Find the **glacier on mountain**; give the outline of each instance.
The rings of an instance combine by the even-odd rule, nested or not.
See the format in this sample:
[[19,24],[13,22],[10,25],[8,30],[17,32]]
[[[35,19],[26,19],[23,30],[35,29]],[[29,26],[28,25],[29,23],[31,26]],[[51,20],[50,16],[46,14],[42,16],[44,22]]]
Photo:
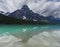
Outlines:
[[34,12],[44,16],[46,17],[47,16],[52,15],[56,18],[60,18],[60,8],[59,10],[60,6],[60,2],[57,2],[60,0],[7,0],[3,1],[5,0],[0,0],[0,11],[2,11],[6,13],[9,12],[11,13],[17,10],[17,9],[21,9],[22,6],[26,4],[27,5],[28,5],[30,9]]

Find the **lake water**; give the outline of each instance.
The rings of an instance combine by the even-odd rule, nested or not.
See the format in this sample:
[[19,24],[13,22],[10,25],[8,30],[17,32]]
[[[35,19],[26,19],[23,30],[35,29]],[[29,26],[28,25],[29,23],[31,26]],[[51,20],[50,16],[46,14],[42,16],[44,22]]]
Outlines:
[[9,24],[11,25],[4,24],[0,24],[0,47],[60,47],[60,25],[17,25]]

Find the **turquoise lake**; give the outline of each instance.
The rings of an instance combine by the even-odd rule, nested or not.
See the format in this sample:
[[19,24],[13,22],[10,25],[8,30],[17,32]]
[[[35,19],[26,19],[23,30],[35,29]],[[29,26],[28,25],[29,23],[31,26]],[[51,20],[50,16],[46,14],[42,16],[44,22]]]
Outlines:
[[41,33],[41,30],[50,30],[48,31],[52,30],[56,29],[54,30],[59,29],[60,29],[60,25],[24,25],[12,24],[8,25],[10,24],[0,24],[0,34],[3,33],[8,32],[12,33],[19,32],[23,32],[24,28],[27,32],[31,32],[29,31],[34,32],[34,30],[38,32],[39,30]]
[[[0,33],[1,35],[0,40],[1,38],[1,37],[5,35],[6,33],[7,36],[11,35],[14,36],[19,39],[22,39],[21,43],[19,40],[19,44],[21,44],[22,46],[19,47],[56,47],[54,46],[59,47],[60,47],[60,25],[22,25],[12,24],[8,25],[10,24],[6,25],[8,24],[0,24]],[[6,38],[5,37],[5,39],[6,39]],[[12,38],[10,38],[10,39],[11,39]],[[22,45],[22,44],[23,44],[24,45]],[[2,45],[2,47],[3,47],[3,46]],[[17,47],[17,46],[16,45],[16,47]],[[9,38],[9,37],[8,37],[8,38]]]

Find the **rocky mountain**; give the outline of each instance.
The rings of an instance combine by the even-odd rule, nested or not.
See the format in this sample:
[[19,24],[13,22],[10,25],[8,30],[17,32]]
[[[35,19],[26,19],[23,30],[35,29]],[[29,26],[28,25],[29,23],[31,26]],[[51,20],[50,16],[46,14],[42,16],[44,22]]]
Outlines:
[[23,20],[36,22],[40,22],[53,23],[60,23],[60,19],[58,19],[51,15],[53,14],[48,15],[50,16],[45,17],[39,14],[35,13],[31,10],[29,8],[27,5],[25,5],[19,10],[17,10],[9,15],[9,17],[11,17]]
[[31,11],[27,5],[25,5],[19,10],[17,10],[9,15],[7,16],[11,17],[24,20],[36,21],[40,21],[44,19],[44,17],[43,16],[33,12],[32,9]]
[[[43,16],[33,12],[32,9],[31,11],[27,5],[25,5],[19,10],[17,10],[12,13],[8,13],[3,15],[3,13],[0,14],[0,21],[3,23],[43,23],[41,22],[45,21],[45,17],[43,17]],[[7,16],[7,14],[8,14],[8,15]]]

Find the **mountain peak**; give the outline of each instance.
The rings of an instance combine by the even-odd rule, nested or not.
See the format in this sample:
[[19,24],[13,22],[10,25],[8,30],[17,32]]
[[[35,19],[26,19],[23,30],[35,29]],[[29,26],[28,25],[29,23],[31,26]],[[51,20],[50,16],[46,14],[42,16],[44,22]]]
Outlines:
[[20,9],[25,10],[30,10],[28,6],[26,5],[22,5],[24,6]]

